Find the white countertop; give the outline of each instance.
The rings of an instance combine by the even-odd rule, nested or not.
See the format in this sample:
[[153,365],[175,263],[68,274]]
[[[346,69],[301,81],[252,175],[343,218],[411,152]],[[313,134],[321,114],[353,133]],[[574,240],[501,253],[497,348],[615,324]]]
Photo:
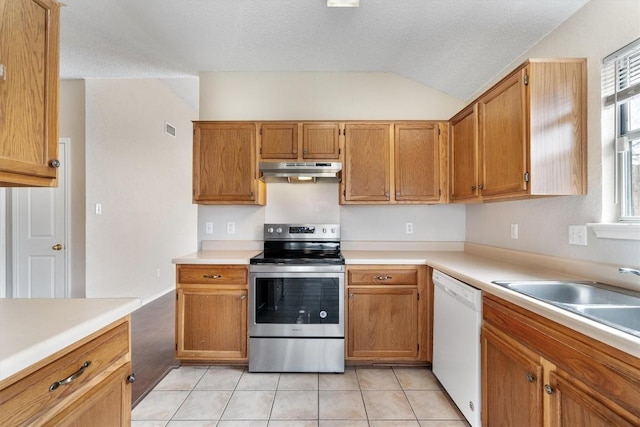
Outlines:
[[129,314],[141,306],[141,300],[136,298],[120,298],[116,299],[0,299],[0,381],[68,346]]
[[172,263],[177,264],[249,264],[250,258],[260,253],[262,250],[205,250],[172,259]]
[[[634,356],[640,358],[640,338],[548,304],[504,288],[490,282],[498,280],[597,280],[594,278],[561,272],[557,263],[547,268],[531,267],[521,263],[510,262],[457,250],[342,250],[346,265],[365,264],[388,264],[427,265],[450,275],[483,291],[488,292],[575,330]],[[175,264],[248,264],[251,257],[261,251],[238,251],[208,250],[173,259]]]

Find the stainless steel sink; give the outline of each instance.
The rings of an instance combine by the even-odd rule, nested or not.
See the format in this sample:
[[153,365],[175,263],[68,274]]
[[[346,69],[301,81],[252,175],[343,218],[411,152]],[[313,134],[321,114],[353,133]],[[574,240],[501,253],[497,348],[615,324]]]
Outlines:
[[494,281],[493,283],[551,304],[631,334],[640,336],[640,292],[617,288],[597,282],[563,281],[533,281]]
[[572,311],[581,314],[594,320],[599,321],[615,328],[625,330],[630,333],[635,335],[640,336],[640,306],[622,306],[591,305],[587,306],[576,306],[572,307]]
[[621,290],[613,289],[610,286],[596,282],[576,282],[554,281],[496,281],[492,283],[499,284],[508,288],[544,301],[568,304],[611,304],[640,306],[640,296],[631,295]]

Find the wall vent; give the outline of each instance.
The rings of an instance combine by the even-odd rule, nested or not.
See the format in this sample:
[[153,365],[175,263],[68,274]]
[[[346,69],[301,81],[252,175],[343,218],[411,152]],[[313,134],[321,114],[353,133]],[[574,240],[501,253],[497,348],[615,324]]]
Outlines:
[[165,122],[165,133],[173,137],[176,137],[176,129],[174,126],[167,122]]

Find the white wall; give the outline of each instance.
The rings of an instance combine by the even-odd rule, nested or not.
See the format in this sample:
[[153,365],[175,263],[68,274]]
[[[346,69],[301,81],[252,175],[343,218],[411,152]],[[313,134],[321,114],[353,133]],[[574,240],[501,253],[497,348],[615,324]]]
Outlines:
[[[389,73],[200,73],[200,120],[402,120],[447,120],[464,106],[461,101],[411,80]],[[338,184],[267,184],[267,205],[263,207],[239,206],[198,206],[198,240],[262,240],[262,225],[266,222],[337,222],[342,224],[342,240],[431,241],[464,241],[464,206],[338,206]],[[236,234],[226,234],[226,222],[236,222]],[[404,222],[414,222],[415,234],[406,235]],[[205,234],[205,222],[213,222],[214,234]]]
[[70,270],[68,274],[70,289],[70,297],[85,297],[85,207],[86,203],[85,190],[85,80],[60,80],[60,98],[59,131],[60,138],[68,138],[67,151],[69,158],[69,164],[67,165],[68,181],[67,187],[70,200],[68,205],[71,211],[67,213],[70,219],[69,241],[66,246],[68,251]]
[[[175,287],[174,267],[171,263],[171,258],[196,250],[197,209],[191,202],[192,127],[190,121],[197,118],[197,113],[159,80],[86,80],[86,297],[138,297],[149,300]],[[178,137],[174,138],[164,133],[165,120],[176,127]],[[102,204],[102,215],[95,215],[95,203]]]
[[[593,231],[588,229],[588,247],[568,245],[568,225],[614,220],[612,171],[611,129],[601,127],[600,69],[602,58],[640,36],[640,2],[636,0],[592,0],[579,11],[529,51],[505,68],[505,73],[514,68],[528,57],[587,57],[588,72],[588,195],[578,197],[562,197],[467,206],[467,241],[501,247],[565,257],[583,259],[621,265],[640,267],[640,241],[597,239]],[[510,224],[519,224],[519,238],[515,240],[510,238]]]

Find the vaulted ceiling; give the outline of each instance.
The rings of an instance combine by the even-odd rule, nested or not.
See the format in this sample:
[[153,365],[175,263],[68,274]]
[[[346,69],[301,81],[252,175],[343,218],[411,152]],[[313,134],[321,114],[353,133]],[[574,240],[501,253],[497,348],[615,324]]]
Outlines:
[[61,78],[165,78],[196,77],[200,71],[285,72],[391,72],[419,82],[460,99],[467,99],[519,56],[586,4],[588,0],[361,0],[359,8],[327,8],[325,0],[64,0],[61,28]]

